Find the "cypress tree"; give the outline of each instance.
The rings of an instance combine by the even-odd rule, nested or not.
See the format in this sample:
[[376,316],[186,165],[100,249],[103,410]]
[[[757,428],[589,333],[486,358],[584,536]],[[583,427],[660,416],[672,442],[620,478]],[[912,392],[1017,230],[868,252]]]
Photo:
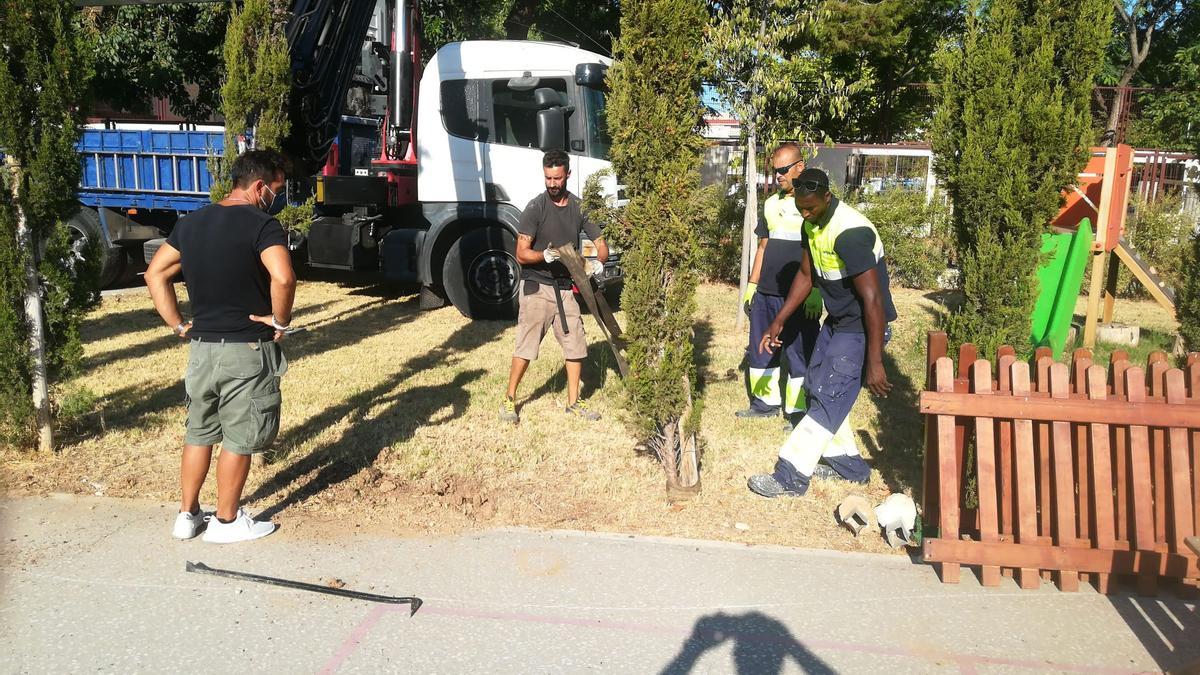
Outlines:
[[0,7],[0,145],[7,160],[0,172],[0,345],[0,432],[21,442],[31,437],[35,412],[41,450],[52,448],[48,380],[71,376],[78,368],[82,352],[78,326],[84,313],[98,301],[97,269],[74,254],[65,222],[79,209],[75,194],[80,181],[81,167],[77,150],[90,65],[75,23],[74,4],[66,0],[6,0]]
[[697,437],[699,407],[694,400],[693,318],[697,280],[697,233],[701,216],[693,201],[698,191],[703,140],[698,133],[703,111],[701,100],[705,8],[699,0],[632,0],[622,4],[621,35],[615,47],[616,62],[608,75],[612,95],[607,119],[613,140],[611,156],[616,174],[626,186],[629,202],[621,216],[621,241],[626,242],[623,305],[627,314],[629,355],[628,406],[666,470],[669,486],[698,488]]
[[1106,0],[996,0],[985,4],[975,1],[968,10],[967,30],[960,44],[940,54],[940,105],[931,131],[937,171],[953,200],[955,236],[961,264],[964,303],[948,317],[947,328],[954,342],[974,342],[985,355],[1004,343],[1028,352],[1031,314],[1039,291],[1036,275],[1043,230],[1061,205],[1061,191],[1071,185],[1084,163],[1095,132],[1090,125],[1090,95],[1111,24],[1111,3]]

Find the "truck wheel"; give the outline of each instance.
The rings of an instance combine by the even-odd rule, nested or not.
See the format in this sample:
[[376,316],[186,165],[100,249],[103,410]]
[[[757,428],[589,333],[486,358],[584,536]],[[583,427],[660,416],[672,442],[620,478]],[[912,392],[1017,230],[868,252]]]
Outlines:
[[465,232],[448,250],[443,266],[443,284],[447,297],[464,316],[474,319],[514,319],[517,313],[520,267],[515,258],[515,239],[508,230],[498,227],[485,227]]
[[125,266],[125,253],[123,249],[111,247],[102,233],[102,226],[99,215],[94,209],[83,207],[68,223],[71,239],[71,249],[80,259],[84,259],[89,255],[97,256],[100,270],[99,281],[100,288],[105,288],[115,283],[122,276]]

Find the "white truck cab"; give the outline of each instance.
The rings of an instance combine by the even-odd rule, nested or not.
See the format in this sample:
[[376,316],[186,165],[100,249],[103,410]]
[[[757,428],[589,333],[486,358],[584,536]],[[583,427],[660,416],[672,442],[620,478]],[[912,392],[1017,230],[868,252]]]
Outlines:
[[[519,269],[513,254],[520,213],[545,188],[541,162],[545,149],[562,148],[570,155],[569,189],[580,197],[587,177],[608,167],[610,141],[606,125],[604,75],[612,60],[570,45],[530,41],[473,41],[448,44],[440,49],[423,70],[417,100],[417,196],[425,226],[418,230],[404,227],[391,230],[382,241],[383,270],[390,279],[420,282],[425,290],[421,297],[442,296],[472,318],[495,318],[515,315]],[[602,281],[620,278],[618,263],[610,262]],[[604,194],[616,196],[616,179],[605,176]]]

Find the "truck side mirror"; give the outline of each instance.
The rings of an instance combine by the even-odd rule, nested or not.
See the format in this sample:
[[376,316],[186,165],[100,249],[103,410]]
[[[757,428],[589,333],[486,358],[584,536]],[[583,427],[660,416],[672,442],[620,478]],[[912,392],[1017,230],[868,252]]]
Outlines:
[[537,111],[537,132],[539,148],[544,151],[555,149],[564,149],[566,130],[566,118],[565,111],[561,108],[556,107]]
[[539,87],[534,92],[534,101],[537,108],[541,109],[562,106],[564,103],[560,94],[554,89],[547,87]]

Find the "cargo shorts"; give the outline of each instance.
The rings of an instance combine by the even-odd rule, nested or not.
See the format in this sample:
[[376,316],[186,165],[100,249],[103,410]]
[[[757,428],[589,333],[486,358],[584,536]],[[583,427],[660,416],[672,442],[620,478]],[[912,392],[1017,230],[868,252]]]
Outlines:
[[[522,280],[514,356],[530,361],[536,360],[547,329],[551,328],[562,349],[565,360],[581,360],[587,357],[587,345],[580,308],[572,290],[559,288],[532,280]],[[560,296],[569,333],[564,333],[555,298],[555,292]]]
[[246,455],[264,451],[273,443],[279,431],[281,404],[280,379],[289,366],[280,345],[274,342],[204,341],[192,339],[190,346],[185,382],[187,409],[185,444],[202,446],[220,443],[224,450],[237,454]]

